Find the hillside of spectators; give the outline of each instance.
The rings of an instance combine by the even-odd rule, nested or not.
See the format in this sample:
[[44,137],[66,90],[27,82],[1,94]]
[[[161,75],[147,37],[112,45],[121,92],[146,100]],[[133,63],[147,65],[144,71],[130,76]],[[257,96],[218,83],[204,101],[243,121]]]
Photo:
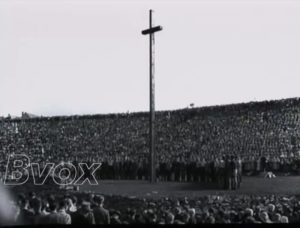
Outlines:
[[[259,157],[264,156],[268,158],[269,166],[275,170],[284,170],[288,166],[290,170],[299,171],[300,131],[300,98],[281,100],[196,108],[168,111],[161,111],[156,113],[156,149],[159,162],[156,167],[162,171],[178,168],[181,164],[186,167],[184,173],[188,169],[186,164],[191,164],[190,170],[212,161],[219,161],[225,155],[237,155],[242,157],[245,171],[256,169],[256,162]],[[146,176],[146,170],[149,151],[148,146],[148,134],[149,120],[147,112],[136,113],[98,115],[68,116],[44,117],[24,119],[0,119],[0,161],[2,161],[2,172],[8,155],[16,153],[22,153],[28,155],[32,161],[42,164],[50,161],[56,163],[63,161],[80,162],[103,162],[103,166],[105,178],[125,179],[138,177],[140,179]]]

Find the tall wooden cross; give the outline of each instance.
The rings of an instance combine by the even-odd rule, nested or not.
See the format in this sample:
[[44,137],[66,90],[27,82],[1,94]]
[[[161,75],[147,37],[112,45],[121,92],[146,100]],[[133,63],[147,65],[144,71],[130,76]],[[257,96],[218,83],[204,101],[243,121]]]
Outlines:
[[150,79],[150,125],[149,129],[150,143],[150,160],[149,165],[150,171],[149,175],[150,177],[149,179],[151,183],[155,183],[156,181],[156,163],[155,142],[155,131],[154,127],[155,117],[155,93],[154,72],[154,33],[162,30],[162,26],[157,26],[153,27],[152,21],[153,15],[153,10],[150,9],[149,14],[149,28],[145,30],[141,31],[143,35],[149,35],[150,46],[149,49],[149,57]]

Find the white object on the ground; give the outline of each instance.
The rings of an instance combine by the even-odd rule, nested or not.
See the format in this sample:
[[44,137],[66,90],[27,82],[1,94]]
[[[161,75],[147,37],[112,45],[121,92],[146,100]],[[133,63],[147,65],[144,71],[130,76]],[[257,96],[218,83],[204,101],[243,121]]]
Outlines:
[[265,178],[275,178],[276,177],[274,173],[272,172],[268,172],[265,174]]

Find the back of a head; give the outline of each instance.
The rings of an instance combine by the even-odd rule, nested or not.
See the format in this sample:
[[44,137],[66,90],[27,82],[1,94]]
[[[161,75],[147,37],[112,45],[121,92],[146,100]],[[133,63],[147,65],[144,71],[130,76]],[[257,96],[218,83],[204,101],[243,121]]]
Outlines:
[[97,204],[102,205],[103,205],[104,201],[104,197],[101,195],[96,195],[98,196],[94,196],[94,200]]
[[71,198],[69,197],[65,199],[67,202],[67,207],[70,208],[73,204],[73,202]]
[[212,224],[216,223],[215,222],[215,218],[211,215],[212,216],[209,216],[206,222]]
[[181,217],[181,221],[185,223],[187,223],[189,221],[190,217],[191,216],[187,213],[182,213],[180,217]]
[[59,209],[67,209],[68,205],[69,204],[68,199],[61,199],[59,202],[59,206],[58,204]]
[[54,197],[48,197],[47,201],[48,201],[49,206],[49,210],[51,211],[55,211],[57,208],[57,203]]
[[252,209],[250,208],[246,208],[244,212],[245,214],[245,216],[251,216],[252,217],[254,213]]
[[195,216],[196,212],[195,208],[190,208],[189,207],[188,212],[190,216]]
[[267,212],[266,211],[262,211],[264,212],[261,212],[260,216],[261,218],[264,222],[268,220],[269,218],[269,216]]
[[275,205],[273,204],[269,204],[268,207],[268,211],[272,213],[275,211]]
[[166,224],[173,224],[174,223],[174,219],[175,217],[171,212],[167,212],[169,213],[166,213],[166,217],[165,218]]
[[31,206],[35,212],[36,212],[40,211],[42,207],[42,203],[41,199],[36,197],[37,198],[33,198],[30,203],[31,205]]
[[72,195],[67,198],[71,199],[73,205],[76,205],[77,203],[77,197],[74,195]]
[[30,191],[28,195],[29,197],[30,198],[35,198],[36,196],[35,192],[31,191],[31,193]]
[[281,219],[281,223],[289,223],[289,220],[287,216],[282,216]]
[[281,218],[282,216],[278,213],[276,213],[274,217],[274,221],[272,222],[278,222],[276,223],[281,222]]
[[85,213],[92,211],[91,210],[91,206],[90,208],[91,204],[89,201],[84,201],[86,200],[82,201],[81,206],[82,212]]
[[23,194],[19,194],[18,197],[18,204],[22,207],[26,205],[28,201],[25,195]]

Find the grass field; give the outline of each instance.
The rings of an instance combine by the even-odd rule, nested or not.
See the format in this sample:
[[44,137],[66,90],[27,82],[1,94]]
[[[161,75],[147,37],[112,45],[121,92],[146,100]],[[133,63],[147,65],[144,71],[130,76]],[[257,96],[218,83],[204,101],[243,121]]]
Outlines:
[[[90,185],[86,183],[78,188],[82,192],[92,192],[107,195],[117,195],[130,197],[145,198],[176,197],[182,197],[186,196],[192,198],[199,196],[219,194],[223,195],[226,194],[232,195],[239,194],[261,195],[266,194],[291,195],[300,195],[300,176],[289,176],[285,177],[281,176],[274,179],[266,179],[262,177],[244,177],[240,189],[236,190],[226,190],[218,189],[214,186],[210,185],[206,185],[199,183],[162,182],[159,182],[155,184],[151,184],[146,181],[118,180],[99,180],[97,185]],[[45,191],[58,189],[58,185],[52,186],[53,185],[34,186],[31,184],[24,185],[13,187],[15,193],[34,191],[37,193]]]
[[119,195],[133,197],[158,198],[163,196],[174,197],[182,197],[187,196],[191,198],[211,194],[281,194],[279,195],[285,194],[300,195],[300,176],[290,176],[286,177],[278,177],[274,179],[266,179],[262,177],[244,177],[240,190],[229,191],[214,189],[214,186],[205,186],[200,183],[190,183],[168,182],[162,182],[154,184],[151,184],[145,181],[128,181],[100,180],[98,185],[94,186],[86,184],[80,187],[80,191],[90,191],[107,195]]

